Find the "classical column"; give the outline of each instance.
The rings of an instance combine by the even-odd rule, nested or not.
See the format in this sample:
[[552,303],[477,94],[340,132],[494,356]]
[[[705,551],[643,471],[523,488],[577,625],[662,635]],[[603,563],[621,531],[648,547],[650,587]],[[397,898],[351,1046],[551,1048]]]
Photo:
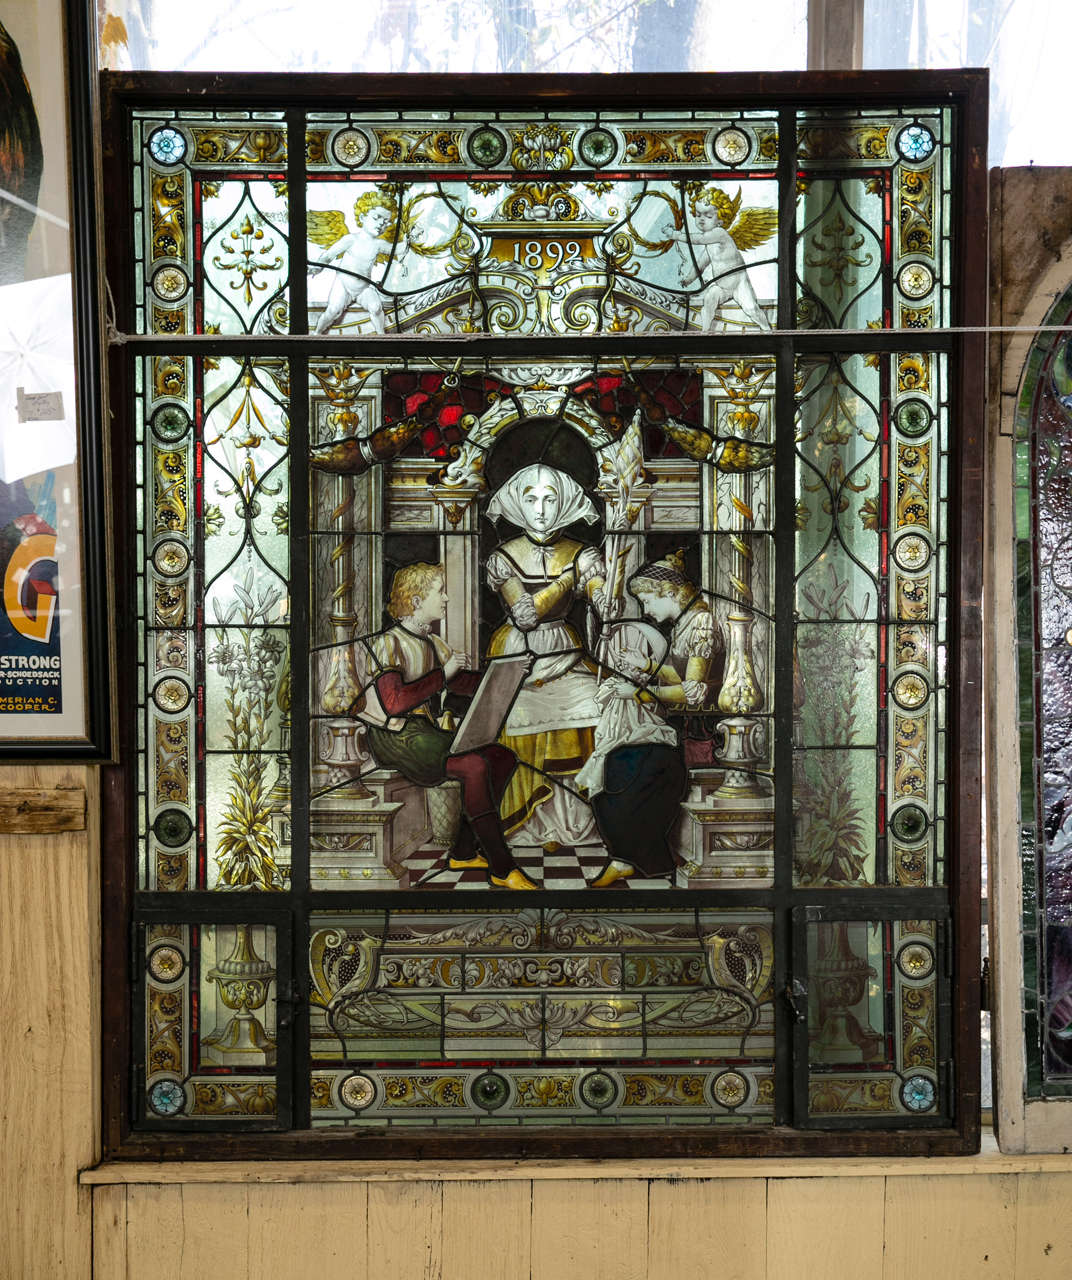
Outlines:
[[723,798],[760,797],[769,794],[757,770],[763,758],[756,739],[760,726],[755,714],[763,709],[765,698],[755,671],[753,648],[753,631],[755,624],[753,584],[753,551],[748,533],[754,526],[751,492],[751,472],[739,471],[729,476],[731,506],[736,526],[729,535],[733,558],[730,580],[735,598],[726,617],[726,661],[717,707],[728,717],[719,721],[718,730],[723,739],[719,761],[727,771],[715,795]]

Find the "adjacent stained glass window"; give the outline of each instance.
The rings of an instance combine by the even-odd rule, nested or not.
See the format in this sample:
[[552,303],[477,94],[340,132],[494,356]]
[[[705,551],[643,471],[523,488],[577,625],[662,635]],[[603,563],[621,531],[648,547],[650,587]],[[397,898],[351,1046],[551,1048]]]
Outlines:
[[1027,1097],[1042,1098],[1072,1094],[1072,879],[1069,871],[1072,848],[1072,791],[1070,679],[1072,675],[1072,579],[1069,546],[1072,535],[1072,517],[1068,497],[1069,470],[1072,465],[1072,347],[1062,330],[1072,316],[1072,298],[1066,289],[1045,320],[1050,330],[1034,342],[1027,364],[1015,424],[1015,511],[1021,780],[1020,827],[1024,901],[1023,934],[1025,968],[1024,1007],[1027,1037]]
[[129,635],[131,874],[127,897],[141,1012],[132,1024],[132,1130],[152,1151],[168,1131],[319,1130],[354,1150],[387,1133],[399,1146],[478,1131],[488,1150],[565,1150],[609,1135],[659,1131],[673,1150],[719,1150],[725,1133],[783,1134],[786,1128],[927,1130],[932,1150],[970,1145],[976,1116],[958,1097],[957,1026],[953,927],[974,873],[959,849],[978,797],[951,798],[955,764],[977,750],[975,711],[964,704],[958,567],[977,513],[960,505],[961,424],[976,410],[958,378],[963,349],[946,327],[970,314],[959,290],[965,119],[955,98],[793,105],[701,96],[638,108],[638,86],[611,81],[600,109],[524,98],[524,83],[486,87],[462,110],[449,88],[399,102],[369,89],[310,105],[311,86],[294,80],[295,101],[181,96],[172,83],[113,99],[131,206],[116,242],[130,512]]

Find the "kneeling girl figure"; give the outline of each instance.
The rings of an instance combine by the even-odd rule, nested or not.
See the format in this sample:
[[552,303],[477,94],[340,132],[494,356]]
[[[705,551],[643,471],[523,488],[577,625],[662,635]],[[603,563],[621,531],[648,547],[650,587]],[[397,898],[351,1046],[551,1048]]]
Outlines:
[[442,565],[419,562],[400,568],[393,577],[387,609],[397,624],[380,634],[364,638],[355,646],[356,670],[365,673],[362,690],[350,705],[350,714],[364,721],[369,746],[378,764],[394,770],[421,786],[434,786],[450,778],[461,782],[462,818],[459,834],[449,859],[451,868],[486,867],[491,886],[515,889],[538,888],[517,866],[504,837],[498,813],[501,798],[517,763],[513,753],[498,743],[459,754],[451,754],[452,733],[437,724],[440,697],[445,690],[472,695],[480,681],[469,656],[453,650],[430,628],[445,616],[447,598]]
[[[586,790],[610,859],[590,887],[602,889],[637,875],[648,877],[672,876],[677,866],[671,842],[687,789],[687,770],[677,731],[659,714],[664,709],[698,709],[706,705],[720,677],[723,644],[708,601],[686,575],[683,551],[645,565],[628,584],[646,619],[620,623],[607,637],[605,664],[615,673],[601,680],[596,697],[601,715],[595,734],[595,751],[576,778]],[[651,623],[672,624],[668,637]]]

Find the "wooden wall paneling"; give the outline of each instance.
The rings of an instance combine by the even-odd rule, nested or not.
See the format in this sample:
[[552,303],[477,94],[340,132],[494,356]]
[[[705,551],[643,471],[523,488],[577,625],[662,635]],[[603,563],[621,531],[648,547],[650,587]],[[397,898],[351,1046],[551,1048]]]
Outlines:
[[[88,1188],[78,1186],[78,1171],[94,1162],[99,1152],[99,1000],[97,840],[84,831],[44,835],[0,835],[0,1038],[5,1065],[0,1075],[0,1115],[3,1119],[4,1147],[0,1167],[0,1277],[87,1277],[92,1264],[92,1208]],[[0,791],[16,788],[86,788],[91,831],[97,822],[97,771],[81,767],[0,767]]]
[[813,1179],[776,1178],[769,1180],[766,1210],[768,1276],[882,1276],[886,1178],[880,1177]]
[[372,1280],[440,1280],[442,1273],[442,1184],[433,1181],[414,1183],[369,1183],[368,1189],[367,1236],[367,1273]]
[[585,1280],[647,1280],[648,1183],[642,1180],[601,1179],[583,1183],[553,1180],[532,1183],[532,1225],[531,1280],[562,1280],[566,1277],[581,1277]]
[[926,1273],[948,1280],[977,1280],[988,1275],[996,1280],[1036,1280],[1015,1272],[1017,1197],[1017,1174],[993,1176],[892,1177],[886,1180],[884,1237],[885,1250],[882,1280],[917,1280]]
[[249,1275],[260,1280],[311,1280],[378,1280],[383,1273],[368,1253],[368,1186],[362,1183],[312,1183],[297,1185],[274,1184],[249,1187]]
[[93,1280],[133,1280],[141,1276],[150,1276],[155,1280],[181,1280],[184,1243],[187,1229],[183,1192],[191,1189],[178,1185],[133,1184],[127,1187],[126,1222],[126,1270],[115,1275],[108,1273],[94,1274]]
[[97,1187],[92,1189],[93,1241],[93,1280],[127,1280],[127,1187],[119,1185]]
[[1066,1280],[1072,1270],[1072,1216],[1069,1212],[1069,1205],[1072,1201],[1072,1172],[1063,1174],[1018,1174],[1016,1253],[1015,1275],[1018,1280]]
[[[251,1221],[249,1208],[251,1188],[217,1184],[182,1187],[182,1218],[184,1227],[179,1280],[202,1280],[210,1276],[225,1276],[230,1280],[248,1280],[252,1273],[249,1268],[249,1238],[258,1226]],[[131,1280],[144,1274],[132,1267]]]
[[716,1274],[720,1280],[766,1280],[768,1273],[767,1236],[767,1182],[755,1177],[722,1179],[661,1180],[650,1183],[647,1250],[648,1280],[708,1280]]
[[475,1180],[468,1182],[446,1182],[442,1184],[442,1275],[445,1280],[514,1280],[530,1275],[532,1212],[532,1183],[524,1181],[497,1181]]

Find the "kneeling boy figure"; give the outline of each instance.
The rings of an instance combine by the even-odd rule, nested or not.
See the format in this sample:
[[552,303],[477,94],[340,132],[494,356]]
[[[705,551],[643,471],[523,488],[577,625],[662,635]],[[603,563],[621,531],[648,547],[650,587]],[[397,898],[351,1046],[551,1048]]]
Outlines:
[[513,753],[498,743],[458,754],[451,754],[453,734],[437,724],[440,698],[444,690],[471,696],[480,682],[468,655],[452,650],[431,628],[445,616],[447,602],[442,565],[419,562],[400,568],[393,577],[387,609],[396,622],[390,629],[357,642],[357,670],[367,672],[364,687],[350,706],[350,714],[365,722],[368,744],[378,763],[423,786],[434,786],[450,778],[461,782],[462,816],[459,834],[448,863],[452,869],[486,867],[491,886],[512,889],[538,888],[515,863],[499,822],[499,802],[517,762]]

